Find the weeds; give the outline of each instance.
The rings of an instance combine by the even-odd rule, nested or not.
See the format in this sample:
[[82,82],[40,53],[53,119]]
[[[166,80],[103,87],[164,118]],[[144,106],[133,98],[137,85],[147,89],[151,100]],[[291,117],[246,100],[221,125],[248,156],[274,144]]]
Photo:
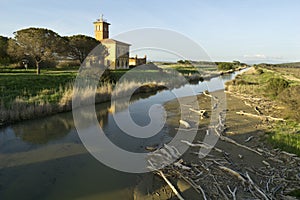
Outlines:
[[286,122],[280,122],[276,123],[274,127],[272,129],[270,134],[269,141],[276,147],[284,150],[290,152],[294,153],[300,156],[300,124],[296,122],[290,121]]

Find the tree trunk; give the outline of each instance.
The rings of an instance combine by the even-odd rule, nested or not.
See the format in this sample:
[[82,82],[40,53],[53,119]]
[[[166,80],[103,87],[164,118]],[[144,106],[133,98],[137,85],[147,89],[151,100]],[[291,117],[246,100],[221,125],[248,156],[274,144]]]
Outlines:
[[40,66],[38,61],[36,61],[36,74],[39,75],[40,73]]

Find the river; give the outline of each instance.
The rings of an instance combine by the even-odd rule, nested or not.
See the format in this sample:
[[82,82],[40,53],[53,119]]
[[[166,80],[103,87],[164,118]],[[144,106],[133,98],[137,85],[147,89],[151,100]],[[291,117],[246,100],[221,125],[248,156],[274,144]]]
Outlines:
[[[0,129],[0,199],[40,199],[100,199],[111,200],[120,199],[129,200],[134,199],[133,194],[134,189],[144,177],[144,174],[131,174],[117,171],[102,164],[93,157],[88,152],[84,147],[75,129],[73,119],[72,113],[68,112],[34,120],[25,121]],[[138,95],[131,99],[129,108],[125,107],[118,112],[113,114],[122,116],[125,110],[129,109],[132,119],[139,125],[143,126],[149,124],[148,110],[151,105],[156,104],[162,104],[175,98],[174,93],[181,97],[191,95],[186,93],[188,87],[193,89],[197,95],[205,90],[214,91],[223,88],[225,82],[234,78],[239,72],[234,73],[213,78],[195,85],[188,84],[172,90],[165,90],[152,94],[148,94]],[[137,152],[144,151],[146,146],[161,143],[168,142],[171,138],[168,134],[168,127],[164,127],[159,133],[152,137],[148,138],[135,139],[123,133],[117,126],[112,116],[110,103],[103,103],[96,106],[97,115],[100,124],[109,139],[115,144],[127,150]]]

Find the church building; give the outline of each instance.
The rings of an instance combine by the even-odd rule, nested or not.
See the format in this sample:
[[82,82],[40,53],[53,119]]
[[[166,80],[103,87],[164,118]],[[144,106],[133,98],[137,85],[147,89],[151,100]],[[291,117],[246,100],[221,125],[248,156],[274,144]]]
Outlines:
[[130,44],[129,44],[112,39],[109,38],[109,23],[102,17],[95,22],[94,21],[95,33],[95,38],[103,45],[107,48],[108,52],[109,55],[105,58],[105,64],[111,69],[128,69],[129,67],[129,50]]
[[[131,66],[133,63],[133,58],[129,59],[129,50],[131,45],[117,40],[111,39],[109,37],[109,27],[110,23],[103,19],[103,15],[102,17],[95,22],[94,21],[95,34],[95,38],[103,45],[107,48],[108,52],[109,55],[106,57],[104,61],[107,66],[109,66],[109,69],[128,69],[130,64]],[[141,62],[134,62],[135,66],[142,64],[146,64],[146,58],[147,57],[143,58],[143,62],[136,57],[134,59]],[[131,63],[129,63],[130,61],[131,59]]]

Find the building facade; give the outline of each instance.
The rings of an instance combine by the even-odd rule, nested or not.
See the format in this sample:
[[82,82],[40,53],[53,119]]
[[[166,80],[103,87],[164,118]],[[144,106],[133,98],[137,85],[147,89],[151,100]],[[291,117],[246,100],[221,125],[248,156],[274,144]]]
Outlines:
[[128,69],[129,67],[129,52],[130,44],[129,44],[112,39],[109,38],[109,23],[102,17],[95,22],[94,23],[95,33],[95,37],[100,43],[106,47],[108,52],[108,56],[105,57],[104,64],[108,66],[110,70],[111,69]]
[[95,38],[103,45],[107,48],[108,54],[105,58],[104,60],[104,64],[110,68],[108,69],[128,69],[130,65],[130,67],[134,67],[139,65],[146,64],[147,61],[146,54],[144,58],[138,58],[137,56],[130,58],[129,57],[130,44],[129,44],[109,38],[109,29],[110,23],[103,19],[103,15],[102,17],[95,22],[94,23],[94,30]]
[[141,65],[146,64],[147,60],[147,56],[146,55],[142,58],[138,58],[137,54],[135,57],[130,57],[129,60],[129,67],[133,67]]

